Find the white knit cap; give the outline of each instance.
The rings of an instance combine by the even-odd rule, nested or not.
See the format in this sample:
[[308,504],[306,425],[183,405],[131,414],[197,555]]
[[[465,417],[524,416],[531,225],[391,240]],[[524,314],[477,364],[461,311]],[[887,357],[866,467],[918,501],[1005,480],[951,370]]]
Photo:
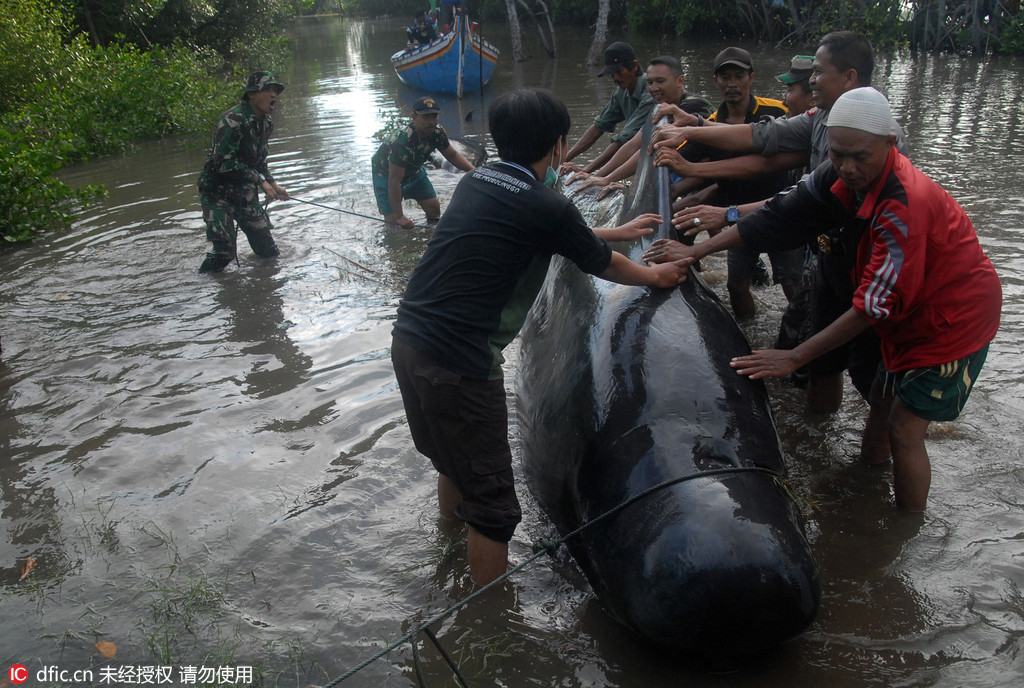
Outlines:
[[829,112],[828,127],[847,127],[882,136],[888,136],[894,133],[895,125],[889,102],[883,94],[871,87],[860,87],[843,93],[837,100]]

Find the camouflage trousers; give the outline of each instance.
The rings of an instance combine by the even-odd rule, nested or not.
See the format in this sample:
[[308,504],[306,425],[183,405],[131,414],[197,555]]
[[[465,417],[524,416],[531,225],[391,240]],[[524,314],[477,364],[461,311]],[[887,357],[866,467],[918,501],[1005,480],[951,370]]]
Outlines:
[[207,239],[213,244],[203,264],[202,270],[214,271],[223,269],[235,258],[238,228],[245,234],[254,253],[261,258],[276,257],[279,253],[271,233],[273,226],[259,200],[258,187],[254,184],[241,186],[219,185],[211,189],[200,187],[200,197],[204,220],[207,226]]

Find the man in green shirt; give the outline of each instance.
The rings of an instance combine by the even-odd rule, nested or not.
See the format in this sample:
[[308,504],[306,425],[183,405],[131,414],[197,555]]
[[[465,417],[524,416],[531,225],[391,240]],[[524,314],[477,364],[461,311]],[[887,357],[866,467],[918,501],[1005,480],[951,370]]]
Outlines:
[[642,71],[632,46],[623,42],[614,42],[606,49],[604,55],[605,66],[597,76],[611,75],[616,87],[609,102],[588,129],[567,154],[564,162],[567,163],[590,148],[604,133],[612,133],[619,122],[625,122],[621,131],[612,137],[608,146],[597,158],[582,168],[573,165],[563,166],[563,171],[582,171],[590,173],[603,166],[618,150],[622,145],[630,141],[641,128],[654,107],[654,101],[649,91],[646,74]]
[[395,223],[408,230],[414,226],[414,222],[403,214],[402,199],[415,199],[425,212],[428,224],[436,222],[441,216],[440,202],[423,166],[432,152],[437,150],[456,167],[464,171],[472,171],[475,167],[452,146],[445,131],[439,124],[440,109],[433,97],[420,97],[414,104],[409,125],[391,134],[380,146],[372,159],[372,181],[378,208],[387,222]]

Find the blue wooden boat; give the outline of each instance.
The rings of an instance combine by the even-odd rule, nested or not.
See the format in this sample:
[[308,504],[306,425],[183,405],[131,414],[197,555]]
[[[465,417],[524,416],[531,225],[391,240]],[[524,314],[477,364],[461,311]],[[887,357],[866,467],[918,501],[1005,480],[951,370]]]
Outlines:
[[456,95],[461,98],[464,93],[480,90],[492,77],[499,52],[494,46],[483,40],[470,24],[465,15],[457,14],[453,29],[428,44],[397,52],[390,58],[400,80],[409,85],[422,90]]
[[[567,543],[605,609],[645,640],[685,655],[722,666],[765,651],[803,632],[812,622],[820,600],[819,573],[804,533],[801,510],[784,484],[785,463],[764,384],[737,374],[729,365],[730,358],[751,351],[745,336],[720,301],[695,272],[675,290],[658,290],[606,284],[583,273],[566,260],[556,258],[523,333],[517,404],[525,476],[532,492],[563,535],[598,520]],[[667,174],[654,174],[649,163],[640,169],[619,221],[656,209],[667,217],[667,204],[659,204],[657,186],[668,187]],[[597,517],[657,487],[608,519]],[[636,260],[644,248],[638,241],[629,251]]]

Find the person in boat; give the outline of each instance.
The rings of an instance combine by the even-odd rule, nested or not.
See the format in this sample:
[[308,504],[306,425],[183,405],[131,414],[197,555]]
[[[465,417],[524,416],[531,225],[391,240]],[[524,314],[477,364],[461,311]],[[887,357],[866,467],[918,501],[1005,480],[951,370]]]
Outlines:
[[439,123],[440,109],[435,99],[426,95],[415,101],[409,124],[391,134],[380,146],[372,158],[372,182],[378,208],[385,220],[407,229],[414,227],[413,221],[404,215],[402,199],[415,199],[424,211],[428,223],[435,223],[441,216],[440,201],[423,165],[433,151],[437,150],[458,169],[471,172],[475,167],[452,146],[443,127]]
[[[623,145],[627,143],[639,132],[654,106],[654,101],[649,91],[645,74],[641,69],[633,48],[625,42],[614,42],[604,52],[604,67],[597,76],[610,75],[616,85],[609,102],[592,124],[568,152],[562,166],[562,172],[593,172],[605,164]],[[581,169],[569,162],[593,146],[604,133],[612,133],[620,122],[625,122],[621,131],[611,137],[611,141],[600,155]]]
[[[748,129],[747,125],[784,116],[787,108],[777,99],[757,96],[751,92],[754,79],[752,59],[748,51],[735,46],[725,48],[717,54],[713,63],[713,79],[724,100],[715,113],[707,118],[707,122],[728,124],[730,128]],[[790,180],[786,170],[775,171],[740,181],[726,177],[715,180],[717,188],[713,195],[736,216],[738,206],[771,196],[790,185]],[[743,247],[729,252],[727,286],[733,313],[738,320],[751,319],[755,313],[755,304],[751,291],[751,282],[760,255]],[[678,149],[659,149],[654,163],[667,166],[679,175],[679,161],[726,160],[737,154],[691,139]],[[780,285],[788,298],[798,290],[803,269],[803,248],[790,250],[774,250],[769,254],[774,281]],[[706,180],[690,177],[675,185],[676,189],[689,186],[688,191],[697,189]],[[668,115],[695,117],[675,109],[663,108]],[[705,122],[704,118],[697,118],[697,122]]]
[[570,200],[552,190],[560,160],[568,149],[569,114],[564,104],[549,91],[529,89],[502,94],[488,107],[489,129],[501,160],[468,173],[459,183],[447,211],[438,224],[398,306],[391,353],[411,433],[417,450],[428,458],[438,473],[438,498],[441,516],[467,522],[470,575],[481,586],[505,573],[509,542],[522,516],[513,481],[501,353],[519,331],[543,283],[552,255],[563,255],[585,272],[619,283],[669,288],[684,280],[687,260],[646,267],[611,249],[607,240],[628,240],[648,234],[661,217],[647,213],[617,228],[591,230]]
[[432,22],[428,22],[424,11],[419,11],[415,17],[414,24],[406,29],[407,39],[407,47],[412,48],[421,45],[426,45],[437,38],[437,32]]
[[826,232],[852,263],[853,297],[841,317],[792,350],[759,350],[731,361],[737,372],[754,378],[782,377],[873,327],[881,340],[882,358],[870,391],[887,417],[888,438],[892,451],[895,502],[908,511],[923,511],[930,487],[931,468],[924,440],[930,421],[951,421],[960,414],[982,367],[989,345],[1000,324],[1001,284],[965,212],[945,190],[914,166],[895,146],[894,124],[888,99],[871,87],[861,87],[842,94],[831,107],[828,121],[829,157],[803,183],[769,202],[722,233],[692,247],[668,240],[657,240],[643,258],[655,262],[701,257],[740,245],[757,250],[796,246]]
[[[649,91],[656,106],[665,103],[672,104],[684,112],[708,118],[714,110],[713,105],[702,96],[685,91],[685,77],[681,63],[674,56],[662,55],[651,60],[646,67],[646,79]],[[641,129],[601,167],[592,174],[581,171],[574,174],[565,183],[571,185],[581,182],[576,191],[595,186],[604,187],[598,195],[598,201],[616,190],[625,190],[621,182],[635,174],[641,153],[643,133]]]
[[[796,117],[755,123],[747,127],[696,127],[697,121],[677,116],[676,120],[683,129],[664,128],[655,133],[653,148],[672,147],[691,139],[728,150],[753,153],[726,161],[686,164],[676,170],[687,176],[744,178],[764,171],[806,165],[813,170],[828,158],[828,113],[838,98],[848,90],[871,85],[874,66],[873,48],[864,35],[848,31],[827,33],[817,45],[809,81],[816,106]],[[890,454],[885,414],[871,394],[875,372],[881,359],[880,341],[873,330],[866,330],[855,339],[810,362],[807,371],[807,409],[813,413],[831,413],[839,409],[843,392],[842,372],[846,369],[854,386],[869,406],[861,450],[864,460],[872,464],[886,459]],[[822,234],[811,246],[816,255],[810,266],[813,287],[808,325],[798,327],[811,335],[823,329],[843,313],[851,301],[854,286],[850,279],[852,257],[831,250],[831,237]],[[677,218],[688,233],[727,226],[726,209],[702,207],[685,209]],[[896,145],[905,156],[910,151],[899,123],[895,124]],[[744,216],[767,202],[767,198],[757,202],[739,206],[737,215]],[[782,317],[793,319],[791,312]]]
[[269,71],[257,71],[250,74],[239,104],[222,115],[213,137],[212,146],[198,181],[198,186],[207,238],[213,245],[200,267],[200,272],[220,272],[236,257],[237,227],[244,232],[255,254],[261,258],[274,258],[280,254],[271,233],[272,225],[259,197],[261,188],[268,200],[289,199],[289,193],[275,181],[267,166],[268,144],[273,128],[271,115],[284,88]]

